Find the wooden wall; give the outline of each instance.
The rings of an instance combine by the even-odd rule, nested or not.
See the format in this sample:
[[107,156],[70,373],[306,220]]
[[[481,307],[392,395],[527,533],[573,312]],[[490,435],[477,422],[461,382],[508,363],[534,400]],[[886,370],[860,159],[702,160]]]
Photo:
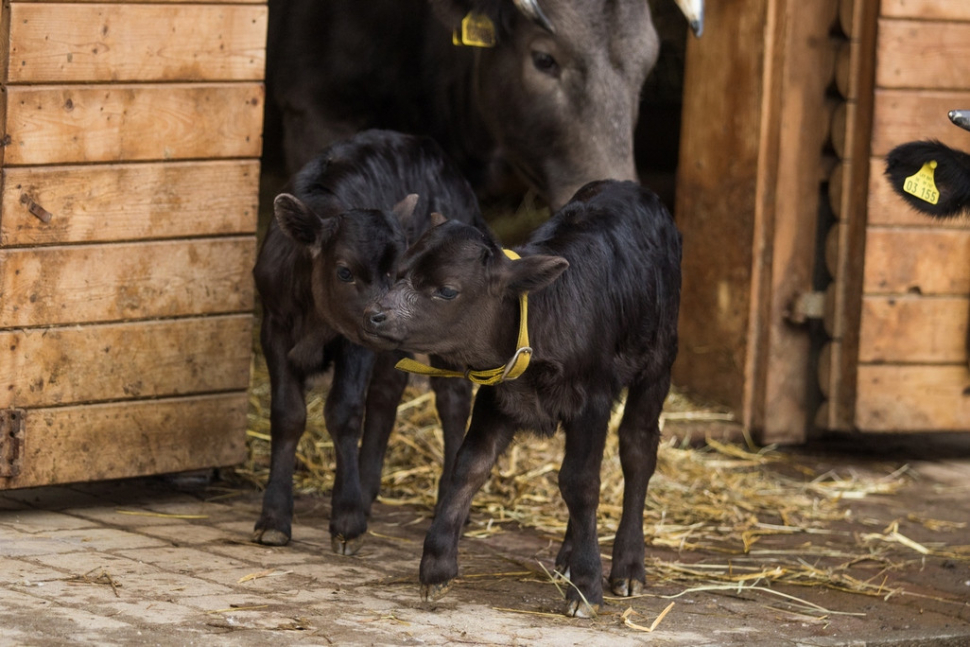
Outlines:
[[3,4],[0,53],[3,88],[0,110],[2,181],[0,192],[0,410],[25,409],[19,476],[0,478],[0,488],[178,471],[229,464],[242,459],[252,334],[253,289],[250,274],[254,258],[263,103],[267,9],[263,1],[203,2],[12,2]]
[[970,315],[970,223],[965,219],[934,221],[910,209],[894,195],[883,177],[883,156],[896,145],[915,139],[933,138],[970,152],[970,134],[952,125],[946,117],[949,110],[970,108],[970,3],[960,0],[882,0],[878,22],[874,107],[866,225],[858,371],[854,426],[860,430],[879,432],[937,430],[970,431],[970,371],[968,367],[968,319]]

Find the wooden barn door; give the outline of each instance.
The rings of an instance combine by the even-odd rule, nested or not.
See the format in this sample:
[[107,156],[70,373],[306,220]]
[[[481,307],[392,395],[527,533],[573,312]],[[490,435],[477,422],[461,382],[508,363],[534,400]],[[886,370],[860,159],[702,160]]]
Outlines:
[[231,464],[244,458],[247,395],[252,339],[253,290],[250,275],[255,249],[267,10],[262,0],[194,3],[4,2],[2,12],[2,58],[0,249],[0,489],[180,471]]

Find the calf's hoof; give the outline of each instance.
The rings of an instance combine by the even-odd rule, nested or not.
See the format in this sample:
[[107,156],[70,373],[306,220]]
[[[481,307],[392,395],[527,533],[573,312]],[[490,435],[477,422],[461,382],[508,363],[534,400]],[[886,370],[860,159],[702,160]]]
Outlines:
[[253,532],[252,541],[265,545],[276,546],[285,546],[290,540],[290,536],[282,531],[271,528],[258,528]]
[[436,601],[445,595],[450,590],[452,582],[451,580],[445,582],[434,584],[422,585],[421,590],[421,597],[422,601],[428,603]]
[[567,604],[565,614],[570,617],[585,618],[592,618],[596,616],[599,610],[599,604],[590,604],[582,600],[567,600]]
[[628,579],[619,579],[611,580],[610,584],[613,592],[616,596],[627,597],[636,596],[642,594],[645,585],[640,581],[632,578]]
[[334,535],[331,539],[332,551],[340,555],[349,556],[355,555],[362,546],[364,540],[363,535],[351,539],[347,539],[339,535]]

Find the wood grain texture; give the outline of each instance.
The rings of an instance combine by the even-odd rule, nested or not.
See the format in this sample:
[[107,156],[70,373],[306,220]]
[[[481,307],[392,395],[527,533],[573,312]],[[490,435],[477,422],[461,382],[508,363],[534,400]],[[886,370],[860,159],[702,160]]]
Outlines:
[[970,293],[970,230],[912,229],[888,229],[870,227],[867,233],[864,276],[864,290],[866,294],[896,294],[949,295],[962,296]]
[[91,402],[139,399],[247,389],[248,385],[252,339],[252,314],[58,328],[0,330],[0,408],[31,408]]
[[254,294],[251,272],[255,257],[255,236],[218,239],[200,239],[142,243],[13,249],[0,251],[0,321],[4,327],[26,327],[247,311],[252,311]]
[[[266,5],[268,0],[71,0],[72,3],[83,4],[143,4],[147,3],[158,4],[242,4]],[[16,0],[11,4],[62,4],[65,0]]]
[[875,106],[873,118],[871,156],[884,156],[895,146],[914,140],[937,139],[950,146],[970,151],[970,133],[954,126],[947,117],[948,112],[961,106],[970,106],[970,91],[950,91],[924,90],[919,92],[894,89],[877,89],[875,93]]
[[879,34],[877,51],[876,82],[880,88],[917,88],[967,90],[970,86],[970,22],[958,22],[881,19],[879,23]]
[[[259,162],[252,160],[222,161],[8,168],[3,170],[3,187],[0,226],[0,246],[98,242],[249,233],[255,233],[258,207]],[[25,198],[53,215],[46,224],[29,212]]]
[[260,80],[264,77],[267,7],[257,5],[190,5],[184,6],[137,4],[25,4],[14,2],[11,6],[8,83],[66,83],[89,82]]
[[[680,350],[674,369],[674,382],[741,411],[745,381],[744,370],[748,344],[753,254],[755,200],[763,93],[766,0],[744,0],[734,3],[708,3],[707,22],[721,27],[707,31],[701,39],[688,39],[675,213],[679,226],[685,233],[680,329]],[[720,119],[711,119],[711,114],[732,115],[730,128]],[[739,49],[737,42],[749,45]]]
[[5,150],[5,166],[17,165],[245,157],[254,158],[260,156],[264,89],[261,83],[70,86],[8,86],[7,91],[7,114],[6,131],[11,139]]
[[970,21],[970,4],[965,0],[881,0],[881,15],[886,17],[901,18],[909,18],[927,20],[937,20]]
[[966,431],[970,426],[970,372],[965,364],[959,365],[929,366],[860,365],[858,371],[857,400],[855,422],[857,429],[868,432]]
[[26,413],[25,446],[21,474],[13,478],[0,478],[0,490],[61,483],[84,482],[182,471],[232,465],[244,460],[246,453],[245,440],[247,397],[245,392],[119,403],[32,409]]
[[859,361],[863,363],[963,363],[967,362],[968,316],[970,312],[970,297],[929,297],[907,296],[896,297],[866,296],[863,301],[861,325]]

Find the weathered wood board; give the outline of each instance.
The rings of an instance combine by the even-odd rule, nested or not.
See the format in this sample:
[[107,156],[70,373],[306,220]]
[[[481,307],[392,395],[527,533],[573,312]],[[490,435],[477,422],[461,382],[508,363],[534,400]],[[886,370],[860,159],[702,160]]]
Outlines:
[[970,230],[924,229],[909,228],[905,229],[869,227],[867,234],[865,260],[864,290],[866,294],[967,295],[970,290]]
[[208,83],[199,84],[60,86],[8,86],[7,91],[7,134],[11,139],[5,150],[4,165],[21,165],[218,158],[254,158],[260,155],[264,89],[261,83]]
[[914,20],[883,20],[879,24],[878,47],[876,53],[878,61],[876,83],[883,88],[920,88],[965,90],[970,76],[970,22]]
[[0,489],[181,471],[233,464],[245,456],[246,405],[251,359],[254,292],[251,271],[254,259],[264,94],[265,43],[268,15],[265,0],[57,2],[14,1],[3,4],[0,22],[0,139],[0,411],[0,418],[19,427],[10,442],[0,443]]
[[[256,191],[260,164],[254,160],[216,160],[195,162],[24,167],[3,169],[0,233],[0,246],[11,246],[122,241],[254,233],[258,206]],[[46,224],[29,210],[35,204],[52,216]]]
[[248,237],[181,240],[103,245],[64,246],[13,249],[6,252],[0,271],[0,290],[4,295],[0,308],[0,318],[7,327],[26,327],[235,312],[251,307],[254,295],[249,273],[255,257],[255,241]]
[[872,365],[864,364],[859,366],[856,424],[859,429],[869,432],[884,432],[967,431],[967,422],[970,418],[970,373],[965,365],[939,366]]
[[225,316],[64,327],[0,330],[0,408],[27,408],[217,392],[246,389],[248,385],[252,337],[252,317],[249,313]]
[[859,359],[863,363],[896,363],[957,364],[967,360],[968,322],[970,315],[970,298],[963,296],[930,298],[918,296],[870,296],[863,298]]
[[170,6],[149,4],[36,4],[15,2],[11,4],[8,83],[104,82],[194,80],[262,80],[265,63],[264,43],[267,25],[267,7],[258,5],[190,5],[174,12]]
[[244,435],[237,433],[218,433],[220,429],[236,430],[245,428],[247,401],[245,393],[233,393],[103,404],[31,409],[25,416],[29,432],[22,461],[24,468],[20,475],[9,480],[5,487],[18,488],[57,483],[100,480],[128,476],[161,474],[220,465],[235,461],[246,452]]

